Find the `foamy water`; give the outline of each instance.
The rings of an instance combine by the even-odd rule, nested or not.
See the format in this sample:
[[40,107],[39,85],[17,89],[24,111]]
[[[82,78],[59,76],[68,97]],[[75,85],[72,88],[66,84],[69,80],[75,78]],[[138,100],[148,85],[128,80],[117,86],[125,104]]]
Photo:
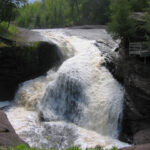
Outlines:
[[[83,150],[89,147],[94,147],[98,145],[102,146],[106,148],[111,148],[112,146],[123,147],[128,145],[128,144],[120,142],[117,138],[119,134],[119,120],[121,120],[123,99],[124,95],[124,89],[113,77],[104,65],[105,61],[105,57],[102,53],[101,48],[99,50],[95,45],[95,41],[67,35],[61,31],[53,30],[39,30],[40,33],[46,41],[51,41],[58,45],[65,57],[67,58],[57,71],[50,70],[45,77],[40,77],[36,79],[28,81],[22,84],[15,97],[15,107],[13,107],[7,111],[7,115],[19,136],[31,146],[43,148],[53,148],[62,150],[70,146],[76,145],[81,147]],[[101,47],[108,49],[114,49],[114,47],[104,46]]]

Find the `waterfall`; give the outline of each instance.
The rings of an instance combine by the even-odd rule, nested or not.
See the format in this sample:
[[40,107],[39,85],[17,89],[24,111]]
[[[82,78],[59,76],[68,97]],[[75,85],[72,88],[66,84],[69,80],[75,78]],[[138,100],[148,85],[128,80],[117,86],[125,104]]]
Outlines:
[[101,48],[105,48],[111,52],[113,48],[106,46],[96,47],[94,40],[90,40],[75,36],[70,36],[59,30],[38,30],[46,41],[50,41],[50,40],[59,46],[66,59],[57,71],[49,70],[46,76],[40,77],[23,83],[20,87],[15,97],[15,106],[8,110],[6,112],[16,131],[22,138],[32,146],[43,148],[54,148],[60,150],[62,150],[70,146],[75,145],[80,146],[83,150],[89,147],[95,147],[97,144],[107,148],[114,146],[120,147],[127,146],[127,144],[120,142],[117,138],[119,134],[119,121],[121,118],[124,93],[124,89],[113,77],[105,66],[105,57],[102,52]]

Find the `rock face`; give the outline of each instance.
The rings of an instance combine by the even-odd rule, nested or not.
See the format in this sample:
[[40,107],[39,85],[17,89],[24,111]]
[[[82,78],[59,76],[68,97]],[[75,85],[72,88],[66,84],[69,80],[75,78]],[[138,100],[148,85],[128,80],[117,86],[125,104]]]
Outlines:
[[[141,139],[141,137],[137,133],[139,132],[141,136],[145,136],[146,132],[140,132],[141,130],[145,130],[149,128],[150,128],[150,60],[147,59],[147,64],[144,63],[144,58],[140,58],[137,56],[132,56],[130,57],[125,54],[126,49],[120,48],[119,51],[118,55],[118,59],[116,61],[115,68],[113,72],[112,72],[116,78],[124,84],[126,92],[125,96],[124,109],[124,113],[122,125],[122,133],[120,137],[121,140],[132,143],[137,144],[141,144],[150,143],[148,139],[146,143],[146,141]],[[134,141],[133,139],[134,136]]]
[[21,140],[18,135],[17,135],[15,131],[8,120],[8,119],[5,113],[1,111],[0,112],[0,147],[8,147],[22,144],[26,144],[28,147],[28,144]]
[[56,45],[45,42],[40,42],[37,48],[38,56],[39,67],[38,65],[41,74],[42,74],[47,71],[51,68],[59,66],[63,60],[63,56],[61,52],[57,46]]
[[62,57],[61,53],[57,47],[53,44],[45,42],[38,42],[34,43],[30,44],[32,45],[7,47],[0,48],[0,96],[0,100],[12,100],[13,98],[19,83],[23,82],[27,80],[32,79],[44,74],[51,68],[59,66],[60,65],[62,61]]
[[140,145],[129,147],[118,149],[121,150],[150,150],[150,144],[143,144],[145,145]]
[[134,135],[133,140],[136,145],[150,143],[150,129],[144,129],[146,130],[142,130],[138,132]]
[[[126,90],[125,100],[124,117],[123,123],[124,131],[130,135],[133,135],[137,133],[138,131],[149,128],[150,126],[150,69],[148,65],[145,65],[140,62],[136,60],[130,60],[125,66],[126,70],[124,74],[124,82]],[[143,144],[145,143],[140,143]]]

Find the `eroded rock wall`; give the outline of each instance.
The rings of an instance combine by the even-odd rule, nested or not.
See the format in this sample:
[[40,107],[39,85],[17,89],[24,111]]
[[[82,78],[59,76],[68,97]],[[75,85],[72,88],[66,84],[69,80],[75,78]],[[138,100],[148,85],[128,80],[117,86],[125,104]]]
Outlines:
[[12,100],[19,84],[24,81],[32,79],[44,74],[51,68],[57,67],[61,64],[62,60],[62,56],[61,53],[56,45],[50,43],[44,42],[35,42],[37,43],[33,43],[30,45],[23,45],[7,47],[0,48],[0,101],[3,100]]
[[[139,140],[134,141],[137,139],[137,133],[138,133],[143,130],[147,130],[150,129],[150,61],[148,57],[147,59],[147,63],[145,63],[144,58],[141,58],[137,56],[131,56],[129,57],[126,53],[127,50],[121,45],[118,52],[118,56],[115,63],[115,68],[112,73],[113,73],[116,78],[124,85],[126,91],[125,95],[124,108],[124,114],[122,124],[122,133],[120,137],[121,140],[132,143],[137,144],[141,144],[145,144],[146,139],[142,138],[143,142],[140,140],[140,143],[138,142]],[[150,138],[148,139],[146,143],[150,142]],[[138,134],[139,139],[140,135]]]

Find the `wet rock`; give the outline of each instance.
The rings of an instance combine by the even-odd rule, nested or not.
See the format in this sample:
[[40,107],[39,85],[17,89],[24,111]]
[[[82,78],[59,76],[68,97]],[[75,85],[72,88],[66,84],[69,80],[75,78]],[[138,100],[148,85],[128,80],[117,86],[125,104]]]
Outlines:
[[132,136],[136,133],[141,130],[146,129],[150,127],[150,115],[149,117],[150,111],[150,70],[149,65],[145,65],[139,60],[133,59],[129,61],[128,61],[124,67],[126,68],[126,69],[124,73],[124,83],[126,91],[125,100],[124,110],[123,131],[127,133]]
[[150,143],[150,129],[144,129],[146,130],[142,130],[138,132],[134,135],[133,140],[136,145],[141,144],[145,144]]
[[0,48],[0,97],[0,101],[3,100],[12,100],[19,84],[24,81],[32,79],[45,74],[50,68],[57,67],[61,64],[62,60],[62,56],[60,51],[59,50],[54,44],[45,42],[35,42],[37,43],[32,43],[29,45],[16,46],[8,47],[10,46]]
[[40,42],[37,49],[38,53],[39,63],[39,69],[41,73],[41,74],[47,71],[51,68],[59,66],[63,60],[63,56],[61,52],[58,47],[54,44],[46,42]]
[[118,149],[121,150],[150,150],[150,144],[143,144],[145,145],[140,145],[129,147]]
[[147,62],[147,64],[144,63],[144,59],[139,57],[134,56],[128,57],[124,51],[126,51],[126,49],[122,48],[120,48],[118,54],[118,58],[115,64],[114,72],[112,72],[115,77],[124,85],[126,91],[125,94],[124,109],[122,127],[122,132],[120,138],[122,140],[126,142],[133,143],[134,143],[133,136],[138,132],[145,129],[150,128],[150,69],[149,64],[150,66],[150,61],[148,57]]
[[24,141],[19,138],[19,137],[16,133],[12,126],[8,120],[8,119],[5,113],[1,111],[0,112],[0,146],[4,147],[8,147],[22,144],[26,144],[28,147],[28,144],[24,142]]

